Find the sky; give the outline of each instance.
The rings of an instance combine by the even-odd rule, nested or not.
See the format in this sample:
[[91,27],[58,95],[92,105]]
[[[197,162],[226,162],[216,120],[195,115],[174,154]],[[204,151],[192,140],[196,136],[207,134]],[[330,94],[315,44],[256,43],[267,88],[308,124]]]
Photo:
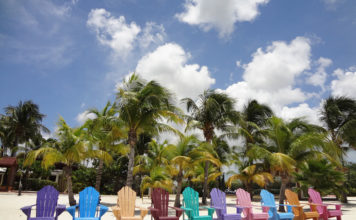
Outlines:
[[[89,116],[86,111],[93,107],[101,109],[109,100],[114,102],[116,90],[124,78],[135,72],[148,80],[156,80],[176,94],[177,100],[186,97],[195,98],[208,88],[224,92],[236,99],[238,110],[251,98],[270,106],[278,116],[288,120],[297,117],[304,117],[312,123],[321,124],[319,120],[321,102],[330,95],[356,97],[356,4],[354,0],[149,0],[30,0],[26,1],[2,0],[0,4],[0,108],[16,104],[20,101],[31,100],[38,104],[42,113],[47,114],[44,123],[53,132],[60,115],[72,126],[80,126]],[[348,155],[356,161],[356,152]]]

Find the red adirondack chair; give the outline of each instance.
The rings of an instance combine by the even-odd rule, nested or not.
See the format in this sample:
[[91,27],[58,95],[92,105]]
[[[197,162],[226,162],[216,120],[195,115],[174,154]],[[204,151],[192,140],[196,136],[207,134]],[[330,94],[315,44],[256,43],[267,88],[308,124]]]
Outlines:
[[[178,220],[179,218],[182,214],[183,210],[179,208],[168,206],[169,198],[169,193],[163,189],[159,188],[154,188],[152,194],[152,207],[149,207],[151,214],[155,220]],[[176,216],[168,216],[168,208],[173,208],[176,212]]]
[[[251,198],[249,193],[244,190],[240,188],[236,191],[237,201],[237,207],[239,208],[243,208],[243,212],[244,216],[242,219],[247,220],[268,220],[269,216],[268,211],[269,211],[269,207],[267,206],[262,206],[262,208],[263,212],[264,213],[253,213],[253,206],[251,202]],[[260,207],[261,207],[261,206],[257,206]]]
[[[324,220],[326,220],[329,218],[335,217],[338,219],[336,220],[341,220],[342,213],[340,204],[332,204],[328,203],[328,204],[322,202],[322,200],[319,192],[318,192],[313,189],[309,188],[308,192],[311,202],[317,205],[317,207],[316,208],[320,216],[318,217],[321,218]],[[333,210],[326,208],[330,205],[335,205],[335,209]]]

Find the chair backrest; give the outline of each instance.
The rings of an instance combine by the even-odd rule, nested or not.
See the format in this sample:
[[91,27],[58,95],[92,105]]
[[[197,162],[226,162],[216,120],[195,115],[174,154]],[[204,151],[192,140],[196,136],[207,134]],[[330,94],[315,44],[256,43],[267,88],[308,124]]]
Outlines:
[[[262,206],[265,205],[270,207],[275,207],[275,199],[273,194],[266,190],[262,189],[260,193],[261,198],[261,202]],[[273,215],[273,213],[272,208],[270,208],[268,214],[269,212],[269,216],[272,217]]]
[[211,197],[211,205],[215,207],[221,208],[221,212],[217,212],[216,211],[217,215],[222,215],[217,217],[219,218],[217,219],[223,219],[223,218],[222,214],[226,214],[226,197],[225,193],[220,190],[214,187],[210,193]]
[[[300,204],[298,196],[296,193],[288,189],[285,190],[285,195],[287,200],[290,205],[294,205],[299,206]],[[299,209],[294,207],[292,207],[293,211],[295,215],[295,216],[299,216],[300,214]]]
[[129,187],[127,185],[119,190],[118,193],[118,197],[117,204],[120,208],[121,214],[121,216],[130,217],[134,216],[135,207],[136,193],[136,192]]
[[159,188],[155,188],[152,192],[152,200],[153,206],[154,208],[159,210],[158,212],[158,216],[168,216],[168,210],[169,194],[166,190]]
[[[308,191],[308,193],[312,203],[319,204],[323,204],[321,197],[319,192],[311,188],[309,188]],[[316,207],[319,214],[323,213],[323,208],[322,206],[318,206]]]
[[42,189],[37,192],[36,209],[36,217],[53,217],[57,204],[59,192],[52,186],[46,186],[42,188]]
[[199,196],[198,192],[197,192],[190,187],[187,187],[183,192],[183,200],[185,208],[189,208],[193,210],[193,216],[199,216]]
[[79,217],[91,217],[91,218],[95,217],[96,212],[99,201],[100,194],[92,187],[87,187],[79,193]]
[[[251,198],[249,193],[244,190],[240,188],[236,191],[237,201],[237,205],[244,206],[251,206]],[[243,214],[246,216],[247,216],[249,211],[252,212],[252,208],[248,210],[246,209],[243,210]]]

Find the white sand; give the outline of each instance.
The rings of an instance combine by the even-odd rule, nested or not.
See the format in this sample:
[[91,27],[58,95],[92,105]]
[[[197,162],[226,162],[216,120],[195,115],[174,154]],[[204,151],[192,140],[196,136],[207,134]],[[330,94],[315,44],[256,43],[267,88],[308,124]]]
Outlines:
[[[20,209],[21,207],[34,204],[36,200],[36,192],[26,192],[21,196],[17,196],[16,192],[0,192],[0,220],[24,220],[27,218]],[[343,215],[342,218],[344,220],[356,220],[356,197],[349,197],[349,204],[342,206]],[[117,196],[111,195],[103,195],[101,198],[101,203],[110,207],[116,204]],[[235,211],[234,204],[236,204],[236,198],[230,195],[227,199],[228,209],[228,213],[234,213]],[[139,198],[136,199],[137,206],[148,207],[151,205],[150,198],[149,200],[146,196],[143,200]],[[68,198],[66,194],[60,194],[59,199],[59,204],[64,204],[69,207]],[[115,218],[110,209],[103,217],[102,220],[115,220]],[[59,220],[70,220],[72,219],[68,212],[65,212],[60,215]],[[175,196],[171,194],[170,199],[170,205],[173,205],[174,200]],[[147,215],[144,220],[151,220],[151,215]],[[32,209],[32,216],[34,216],[36,210]],[[253,211],[261,212],[261,209],[257,208],[257,209]],[[202,210],[202,214],[207,213],[207,211]],[[78,195],[75,196],[78,203]],[[174,215],[176,213],[174,211],[170,214]],[[255,205],[259,205],[259,203],[254,203]]]

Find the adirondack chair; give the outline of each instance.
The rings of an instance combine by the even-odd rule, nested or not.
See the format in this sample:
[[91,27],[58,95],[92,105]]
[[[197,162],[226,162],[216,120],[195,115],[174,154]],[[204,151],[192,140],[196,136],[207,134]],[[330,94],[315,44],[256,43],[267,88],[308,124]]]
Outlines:
[[[65,205],[57,205],[58,198],[59,192],[52,186],[46,186],[37,192],[37,196],[36,203],[35,205],[27,206],[26,206],[20,209],[27,215],[27,220],[57,220],[58,216],[63,212],[65,211]],[[36,217],[31,217],[31,208],[36,205]]]
[[[72,215],[73,219],[74,220],[100,220],[103,215],[108,211],[108,207],[107,207],[103,205],[99,204],[99,198],[100,196],[98,192],[92,187],[87,187],[79,193],[79,205],[72,206],[67,208],[67,211]],[[78,206],[78,217],[75,217],[75,213]],[[98,205],[99,206],[99,210],[97,210]]]
[[[283,206],[287,206],[287,213],[278,213],[277,211],[277,207],[279,207],[275,205],[275,199],[273,194],[266,190],[262,189],[260,193],[261,198],[261,202],[262,206],[268,206],[269,208],[268,215],[269,213],[269,220],[276,220],[285,219],[292,220],[294,217],[294,215],[292,211],[292,206],[290,205],[285,205]],[[282,204],[281,204],[279,205],[284,205]]]
[[211,205],[216,211],[216,215],[217,213],[218,220],[240,220],[241,218],[241,216],[242,208],[237,208],[237,213],[235,214],[227,214],[226,203],[226,197],[225,193],[220,190],[214,187],[210,193],[211,197]]
[[[214,208],[206,207],[200,207],[200,208],[209,210],[208,211],[208,215],[206,216],[199,216],[199,195],[196,191],[189,187],[187,187],[183,192],[183,206],[180,208],[184,210],[184,211],[187,216],[188,216],[189,220],[212,220],[212,217],[214,212]],[[183,215],[183,220],[184,218],[184,213]]]
[[135,208],[136,192],[131,189],[130,187],[126,186],[119,191],[118,192],[118,196],[117,205],[112,207],[111,208],[117,220],[143,220],[143,218],[147,215],[148,211],[148,209],[144,208],[140,208],[140,216],[134,216]]
[[[183,210],[179,208],[168,206],[169,198],[169,193],[163,189],[159,188],[155,188],[152,192],[152,203],[153,207],[149,207],[151,214],[155,220],[178,220],[179,218],[182,214]],[[176,216],[168,216],[168,208],[173,208],[176,212]]]
[[288,189],[285,190],[285,195],[288,203],[289,205],[293,205],[292,209],[295,217],[294,219],[304,220],[305,219],[309,219],[318,220],[319,216],[319,214],[316,209],[316,205],[311,203],[309,203],[311,210],[310,212],[304,212],[303,207],[305,206],[300,204],[297,194]]
[[256,219],[261,220],[268,220],[269,216],[268,213],[269,209],[270,208],[266,206],[262,206],[263,213],[253,213],[253,204],[252,206],[250,194],[244,190],[240,188],[236,191],[237,201],[237,207],[242,208],[243,208],[243,212],[244,216],[242,219],[248,220],[252,220]]
[[[309,188],[308,193],[310,198],[310,202],[311,202],[317,205],[317,207],[316,208],[320,216],[323,220],[327,220],[329,218],[335,217],[338,219],[336,220],[341,220],[342,213],[340,204],[330,204],[323,203],[321,198],[320,193],[313,189]],[[335,209],[333,210],[331,210],[327,208],[329,205],[335,205]]]

